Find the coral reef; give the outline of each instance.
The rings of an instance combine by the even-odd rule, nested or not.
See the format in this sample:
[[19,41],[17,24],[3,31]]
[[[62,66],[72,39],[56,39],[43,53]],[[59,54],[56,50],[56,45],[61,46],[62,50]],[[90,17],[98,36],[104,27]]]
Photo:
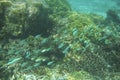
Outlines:
[[[119,80],[120,76],[120,67],[119,69],[120,63],[120,49],[119,51],[120,43],[120,27],[118,23],[119,17],[114,11],[108,11],[107,14],[108,15],[105,19],[101,16],[94,14],[86,14],[74,12],[71,10],[70,6],[67,2],[67,0],[18,0],[20,1],[14,0],[1,0],[0,3],[0,18],[1,16],[0,23],[0,76],[1,80]],[[113,23],[109,25],[109,21]]]

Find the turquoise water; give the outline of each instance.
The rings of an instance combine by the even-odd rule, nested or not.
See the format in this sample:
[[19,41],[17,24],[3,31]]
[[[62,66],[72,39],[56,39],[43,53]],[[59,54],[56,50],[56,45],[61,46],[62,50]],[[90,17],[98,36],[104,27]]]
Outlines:
[[94,13],[99,15],[106,16],[106,11],[109,9],[120,10],[120,7],[118,3],[120,3],[120,1],[118,0],[119,1],[115,0],[103,0],[105,1],[99,0],[68,0],[71,5],[73,10],[76,11],[86,13]]

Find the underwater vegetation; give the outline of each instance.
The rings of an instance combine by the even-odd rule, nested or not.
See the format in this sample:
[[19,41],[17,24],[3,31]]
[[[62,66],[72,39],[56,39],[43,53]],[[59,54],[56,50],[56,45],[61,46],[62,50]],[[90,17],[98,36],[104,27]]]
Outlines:
[[107,16],[106,18],[99,15],[93,14],[85,14],[72,11],[70,6],[67,0],[18,0],[20,1],[14,0],[1,0],[0,3],[0,60],[0,80],[119,80],[120,78],[120,40],[120,24],[119,26],[120,19],[119,15],[113,10],[109,10],[106,12]]

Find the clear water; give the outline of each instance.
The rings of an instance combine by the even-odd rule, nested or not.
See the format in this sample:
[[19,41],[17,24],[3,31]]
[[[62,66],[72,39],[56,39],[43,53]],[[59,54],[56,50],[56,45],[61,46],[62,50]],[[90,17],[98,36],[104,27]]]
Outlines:
[[106,16],[106,14],[105,14],[108,9],[113,9],[120,10],[120,6],[119,5],[120,1],[118,0],[102,0],[104,1],[100,0],[68,0],[68,1],[71,5],[73,10],[80,12],[89,13],[93,13],[98,14],[104,16]]

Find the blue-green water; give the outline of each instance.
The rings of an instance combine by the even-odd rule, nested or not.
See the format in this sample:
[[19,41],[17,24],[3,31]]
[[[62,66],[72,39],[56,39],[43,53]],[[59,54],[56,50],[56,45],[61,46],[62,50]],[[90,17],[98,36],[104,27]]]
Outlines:
[[99,0],[68,0],[70,4],[71,5],[73,10],[80,12],[87,13],[93,13],[98,14],[104,16],[106,16],[106,11],[109,9],[119,10],[119,14],[120,12],[120,6],[119,5],[120,1],[118,0],[119,1],[115,0],[103,0],[105,1]]

